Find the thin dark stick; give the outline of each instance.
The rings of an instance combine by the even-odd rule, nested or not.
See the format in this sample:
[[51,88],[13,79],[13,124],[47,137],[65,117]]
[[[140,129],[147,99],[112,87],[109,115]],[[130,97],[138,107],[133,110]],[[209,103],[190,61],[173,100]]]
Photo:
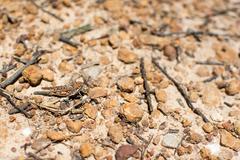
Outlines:
[[29,157],[34,158],[34,160],[43,160],[43,159],[39,157],[35,154],[31,152],[28,152],[27,155]]
[[61,36],[63,36],[70,39],[71,38],[73,38],[75,36],[86,32],[92,30],[92,28],[90,24],[88,24],[83,26],[82,26],[68,30],[62,33],[61,32]]
[[68,38],[61,36],[60,35],[59,41],[63,42],[76,48],[78,47],[78,43],[72,41]]
[[152,59],[153,64],[173,83],[181,94],[186,102],[188,106],[193,112],[201,117],[202,117],[203,121],[207,123],[208,122],[210,122],[206,116],[197,108],[194,107],[191,102],[184,90],[178,83],[178,82],[173,79],[161,66],[157,63],[157,59],[153,58],[155,59]]
[[147,140],[138,134],[136,133],[133,134],[139,138],[139,139],[145,143],[148,143],[148,140]]
[[179,129],[170,129],[172,128],[168,129],[167,133],[163,134],[165,135],[171,133],[179,133]]
[[41,10],[46,13],[50,15],[58,20],[62,22],[64,21],[62,18],[51,12],[45,9],[41,6],[37,4],[34,0],[30,0],[30,3],[31,1],[33,5],[34,5]]
[[49,147],[52,143],[52,141],[48,143],[44,146],[36,151],[35,154],[36,154]]
[[179,47],[181,46],[176,46],[175,49],[176,47],[176,51],[177,55],[176,53],[177,56],[176,57],[177,63],[180,63],[180,55],[182,51],[183,50]]
[[106,143],[101,139],[102,140],[97,140],[97,142],[103,146],[110,148],[114,150],[116,150],[114,146],[112,144]]
[[141,160],[144,160],[144,156],[147,149],[151,142],[153,138],[153,136],[152,134],[149,140],[148,140],[141,154]]
[[224,65],[224,63],[218,62],[204,61],[205,62],[197,61],[196,60],[196,64],[201,65],[220,65],[220,66]]
[[130,19],[129,22],[131,24],[143,24],[141,21]]
[[6,98],[11,105],[16,109],[23,114],[28,118],[29,118],[33,117],[23,109],[17,106],[12,98],[13,97],[4,90],[5,89],[0,88],[0,95]]
[[0,83],[0,88],[5,88],[9,85],[15,83],[18,79],[19,78],[21,77],[23,71],[29,66],[35,63],[37,63],[39,58],[39,57],[43,54],[41,53],[45,51],[38,51],[38,50],[33,54],[33,58],[23,66],[10,77],[8,78],[4,81]]
[[60,36],[59,41],[61,41],[74,47],[77,48],[78,44],[78,43],[71,41],[71,37],[72,39],[73,37],[86,32],[92,30],[92,28],[90,24],[88,24],[86,25],[72,29],[66,31],[61,33]]
[[14,57],[12,58],[18,62],[23,63],[21,64],[26,64],[27,62],[27,61],[20,58],[21,57],[13,56]]
[[184,32],[171,32],[167,33],[157,32],[152,32],[152,34],[160,37],[164,37],[179,36],[185,36],[183,37],[192,36],[197,37],[203,35],[214,37],[227,37],[236,38],[240,38],[240,35],[232,34],[220,34],[212,32],[195,31],[184,31],[186,32],[182,31]]
[[6,67],[4,67],[4,68],[0,70],[0,74],[4,74],[13,69],[16,68],[16,64],[11,64],[13,65],[10,65]]
[[13,24],[17,22],[17,20],[11,17],[9,14],[5,13],[5,14],[7,17],[8,22],[11,24]]
[[218,77],[217,75],[213,75],[213,76],[204,80],[203,82],[206,83],[210,82],[214,80]]
[[233,104],[227,103],[229,102],[224,102],[225,105],[229,107],[233,107]]
[[227,9],[216,11],[212,14],[207,15],[202,18],[209,18],[221,15],[227,14],[229,12],[233,11],[233,12],[238,10],[238,8],[229,8]]
[[149,113],[150,114],[152,113],[153,109],[151,98],[150,94],[151,94],[150,88],[147,81],[146,73],[144,64],[144,60],[145,59],[141,58],[140,63],[140,69],[142,77],[144,81],[145,96],[147,101]]
[[[30,108],[30,103],[24,103],[24,104],[18,107],[19,108],[23,109],[22,110],[28,111],[33,108],[31,106]],[[9,110],[8,113],[9,115],[19,113],[19,110],[15,108],[13,108]]]
[[95,2],[100,4],[105,2],[107,0],[95,0],[97,1]]
[[164,116],[168,116],[166,112],[164,111],[162,111],[164,110],[158,107],[158,111],[159,109],[160,111]]

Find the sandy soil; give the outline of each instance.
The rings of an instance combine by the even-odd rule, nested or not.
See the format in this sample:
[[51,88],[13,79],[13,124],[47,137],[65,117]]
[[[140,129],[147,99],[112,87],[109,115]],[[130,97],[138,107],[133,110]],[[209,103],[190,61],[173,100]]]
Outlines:
[[[171,160],[180,159],[240,159],[240,59],[240,15],[240,2],[236,0],[214,0],[210,1],[184,0],[177,1],[153,0],[64,0],[38,1],[24,0],[0,0],[0,92],[9,95],[18,108],[28,104],[24,111],[32,117],[28,118],[21,113],[9,113],[15,110],[4,95],[0,97],[0,159],[12,160],[39,159],[69,159],[76,160],[85,159],[89,160],[94,159],[121,160],[128,159],[167,159]],[[9,80],[21,67],[26,65],[39,51],[44,51],[37,62],[27,67],[14,82],[2,87],[3,83]],[[71,40],[76,46],[60,41],[65,32],[80,27],[84,30],[83,33],[72,36]],[[151,61],[156,61],[183,90],[186,95],[185,99],[172,80],[167,76]],[[146,89],[140,65],[141,58],[143,60],[149,92]],[[48,91],[45,87],[53,87],[46,95],[40,95],[38,91]],[[145,95],[149,95],[153,111],[149,112],[149,103]],[[198,113],[188,106],[186,99],[197,109]],[[10,66],[14,66],[12,70],[6,71]],[[77,105],[84,99],[83,104]]]

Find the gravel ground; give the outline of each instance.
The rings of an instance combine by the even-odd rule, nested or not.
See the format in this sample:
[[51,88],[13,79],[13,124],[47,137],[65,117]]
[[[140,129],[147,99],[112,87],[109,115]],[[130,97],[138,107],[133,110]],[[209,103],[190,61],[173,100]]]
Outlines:
[[79,160],[83,159],[90,160],[124,160],[128,159],[157,160],[205,159],[210,160],[240,159],[240,42],[240,4],[239,0],[175,0],[169,1],[159,0],[38,0],[0,0],[0,159],[9,160],[39,160],[46,159],[61,160],[66,159]]

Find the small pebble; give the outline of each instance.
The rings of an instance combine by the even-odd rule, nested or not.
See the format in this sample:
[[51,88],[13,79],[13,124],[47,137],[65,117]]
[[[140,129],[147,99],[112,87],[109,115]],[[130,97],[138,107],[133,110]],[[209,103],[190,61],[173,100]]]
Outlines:
[[122,126],[118,124],[113,124],[115,125],[110,126],[108,133],[108,134],[110,138],[113,142],[118,144],[119,143],[122,141],[123,137],[123,131]]
[[66,124],[64,123],[60,123],[58,127],[60,129],[58,130],[62,130],[66,129]]
[[43,77],[42,72],[40,68],[41,67],[39,67],[35,65],[31,65],[25,69],[22,73],[24,79],[32,86],[36,86],[40,84]]
[[105,108],[112,108],[117,106],[118,104],[117,100],[114,98],[110,98],[112,99],[107,99],[103,104]]
[[49,59],[49,57],[46,53],[45,55],[42,55],[39,62],[40,64],[44,64],[48,63]]
[[133,91],[135,87],[134,80],[132,78],[128,77],[123,77],[118,80],[117,84],[120,90],[124,92],[133,92]]
[[188,140],[189,142],[193,144],[197,144],[201,142],[203,139],[203,137],[198,133],[194,132],[190,132],[190,134]]
[[221,114],[217,111],[213,113],[210,115],[210,116],[213,121],[219,122],[223,121],[223,118]]
[[205,123],[202,127],[203,130],[207,133],[211,133],[212,132],[214,128],[212,124],[210,123]]
[[127,64],[136,62],[137,60],[137,55],[133,52],[126,48],[121,48],[118,50],[118,54],[117,56],[119,60]]
[[60,141],[66,139],[67,137],[63,132],[51,130],[48,130],[47,133],[47,137],[52,140],[55,141]]
[[135,103],[128,103],[126,104],[125,104],[121,106],[122,112],[125,117],[127,121],[132,122],[137,122],[141,120],[144,112],[143,111],[139,105]]
[[14,146],[13,148],[12,146],[11,151],[15,153],[17,150]]
[[158,135],[153,138],[153,143],[154,145],[158,145],[160,141],[161,137],[162,136]]
[[87,143],[83,143],[80,147],[79,151],[81,155],[81,156],[85,158],[90,156],[94,151],[93,152],[94,148],[93,144],[89,143],[91,142],[85,142]]
[[210,73],[207,67],[203,66],[201,66],[197,68],[197,70],[196,74],[200,77],[206,77],[210,76]]
[[91,88],[89,91],[89,96],[93,99],[95,99],[101,97],[106,97],[108,93],[107,89],[100,87],[94,87],[96,88]]
[[164,137],[163,135],[162,145],[168,148],[177,148],[181,140],[181,139],[180,135],[169,133],[170,134],[166,134]]
[[175,47],[171,45],[168,45],[164,47],[164,51],[163,51],[165,56],[171,61],[175,60],[177,56],[177,52]]
[[167,95],[165,91],[160,89],[157,89],[155,92],[156,100],[159,102],[165,103],[167,100]]
[[188,119],[184,118],[182,121],[183,128],[184,127],[188,127],[192,125],[192,122]]
[[83,125],[81,121],[78,121],[66,120],[65,123],[69,131],[73,132],[74,133],[78,133],[81,129]]
[[239,151],[240,149],[240,141],[239,139],[234,137],[231,133],[225,130],[221,130],[220,135],[221,135],[220,140],[220,144],[227,147],[232,149],[236,151]]
[[234,130],[236,133],[237,134],[240,136],[240,120],[238,120],[234,122]]
[[202,101],[203,103],[204,104],[209,107],[216,107],[220,105],[221,101],[221,97],[222,97],[220,92],[218,88],[214,85],[210,84],[206,85],[205,86],[205,87],[203,91]]
[[55,81],[54,80],[54,72],[52,70],[48,69],[44,69],[42,70],[43,80],[51,82]]
[[240,80],[234,80],[230,81],[227,85],[226,89],[226,93],[231,96],[235,95],[236,94],[240,93]]
[[96,107],[89,103],[85,103],[87,104],[84,104],[83,109],[84,107],[84,112],[88,117],[92,119],[96,119],[98,110],[97,109]]
[[65,60],[61,62],[58,66],[59,71],[63,73],[68,73],[72,71],[73,71],[74,66],[67,61]]
[[15,49],[15,53],[14,54],[19,57],[23,56],[26,51],[26,50],[25,46],[21,43],[18,43]]
[[191,102],[196,103],[199,97],[197,92],[195,91],[190,91],[189,94],[189,98]]

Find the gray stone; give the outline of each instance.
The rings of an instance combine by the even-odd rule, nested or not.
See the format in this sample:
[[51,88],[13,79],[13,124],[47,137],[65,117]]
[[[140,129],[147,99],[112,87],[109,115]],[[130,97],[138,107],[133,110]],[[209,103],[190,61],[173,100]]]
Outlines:
[[223,121],[223,117],[220,113],[216,111],[216,113],[215,111],[212,115],[211,113],[211,116],[210,116],[213,121],[219,122]]
[[170,134],[166,134],[163,138],[162,143],[162,145],[168,148],[177,148],[179,144],[181,141],[181,136],[177,134],[169,133]]
[[93,79],[96,79],[98,76],[102,71],[101,67],[97,66],[92,66],[92,67],[85,69],[84,72]]

